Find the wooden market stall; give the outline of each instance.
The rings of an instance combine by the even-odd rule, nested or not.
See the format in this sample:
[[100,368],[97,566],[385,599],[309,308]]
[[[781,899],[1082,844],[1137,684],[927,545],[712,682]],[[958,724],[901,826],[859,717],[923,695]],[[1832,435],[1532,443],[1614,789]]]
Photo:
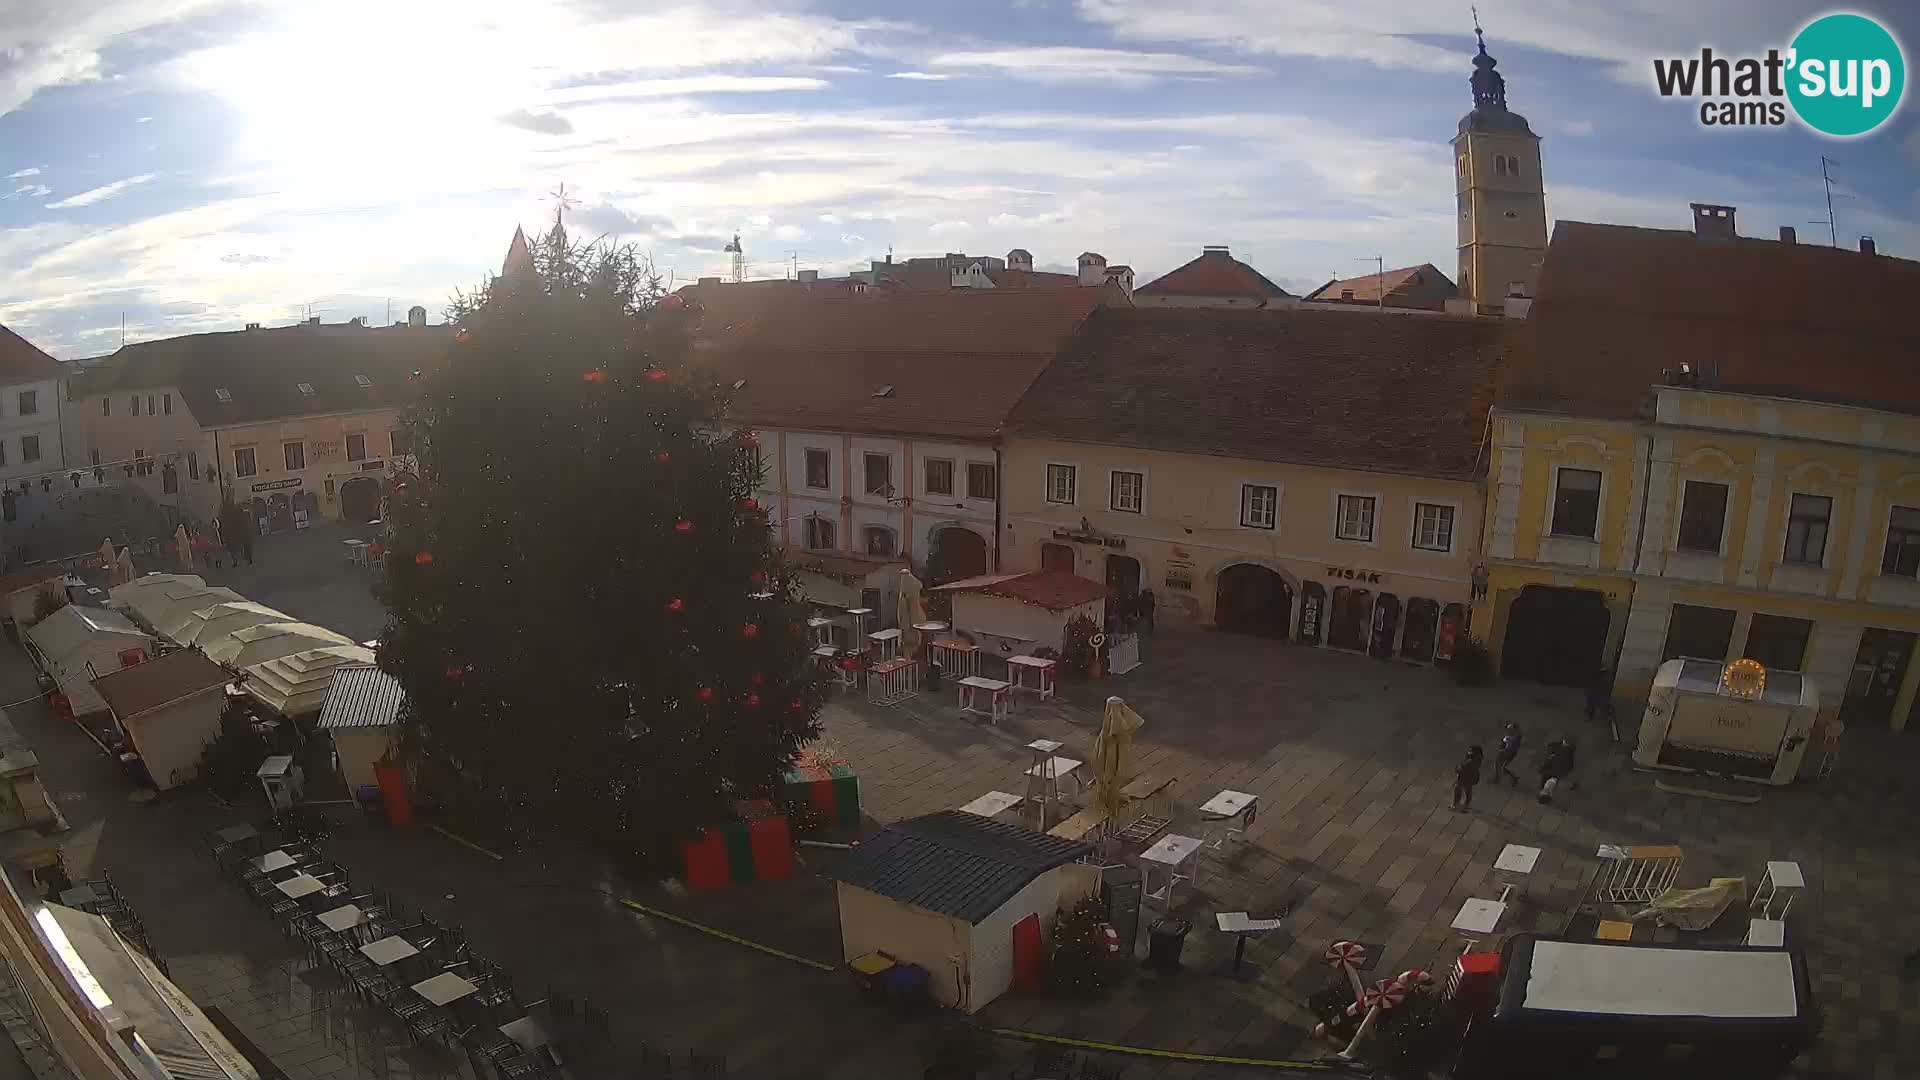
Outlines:
[[345,666],[335,670],[316,726],[332,738],[335,764],[349,791],[378,785],[374,770],[376,763],[393,756],[396,728],[406,693],[397,680],[385,672],[373,666]]
[[1819,695],[1811,678],[1799,672],[1767,669],[1749,658],[1727,663],[1682,657],[1662,664],[1655,675],[1633,757],[1637,765],[1714,774],[1779,785],[1791,783],[1800,773],[1820,708]]
[[28,642],[37,664],[50,675],[67,703],[68,716],[85,716],[106,710],[107,705],[93,686],[94,677],[149,660],[155,650],[154,639],[134,625],[125,615],[102,608],[67,605],[40,621],[27,631]]
[[859,972],[906,964],[925,972],[926,989],[934,1003],[976,1013],[1015,984],[1016,939],[1025,940],[1026,963],[1033,964],[1058,910],[1076,903],[1097,888],[1098,868],[1078,861],[1091,852],[1090,847],[955,809],[897,822],[859,844],[834,871],[845,960]]
[[1060,570],[1044,570],[1026,573],[998,574],[966,579],[935,587],[952,596],[952,629],[972,640],[983,655],[1004,661],[1010,656],[1031,655],[1042,647],[1063,655],[1067,625],[1077,618],[1087,617],[1097,630],[1105,624],[1106,585]]
[[180,650],[97,678],[93,684],[107,704],[133,752],[138,755],[155,787],[165,791],[195,778],[204,747],[218,734],[226,699],[225,688],[234,676],[195,650]]
[[863,620],[848,620],[849,632],[853,639],[838,644],[843,650],[860,647],[859,635],[891,624],[899,571],[908,567],[904,560],[871,558],[839,553],[833,554],[789,549],[784,557],[802,598],[818,609],[838,613],[853,609],[870,609],[872,613]]

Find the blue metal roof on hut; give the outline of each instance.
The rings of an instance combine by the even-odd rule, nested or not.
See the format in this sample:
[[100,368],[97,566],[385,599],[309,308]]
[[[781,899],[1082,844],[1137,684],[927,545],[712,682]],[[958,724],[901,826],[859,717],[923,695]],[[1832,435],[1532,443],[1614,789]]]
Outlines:
[[1087,844],[1065,840],[957,810],[950,810],[897,822],[858,845],[833,873],[838,881],[929,911],[979,923],[1046,871],[1077,860],[1092,850]]

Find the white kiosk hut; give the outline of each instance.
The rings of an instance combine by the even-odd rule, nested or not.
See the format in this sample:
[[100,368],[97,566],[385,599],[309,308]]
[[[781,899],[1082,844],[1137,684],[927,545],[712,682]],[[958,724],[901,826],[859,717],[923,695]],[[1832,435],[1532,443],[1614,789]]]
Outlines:
[[42,667],[54,680],[76,717],[106,710],[108,704],[92,686],[95,677],[146,661],[154,651],[153,638],[137,628],[122,614],[102,608],[67,605],[28,629],[27,638],[38,655]]
[[196,651],[181,650],[97,678],[94,683],[158,790],[166,790],[195,778],[204,748],[218,733],[231,674]]
[[1666,661],[1655,674],[1633,759],[1642,766],[1715,774],[1777,785],[1791,783],[1799,774],[1819,709],[1818,691],[1810,678],[1800,672],[1769,670],[1750,658],[1723,664],[1709,660],[1683,658]]

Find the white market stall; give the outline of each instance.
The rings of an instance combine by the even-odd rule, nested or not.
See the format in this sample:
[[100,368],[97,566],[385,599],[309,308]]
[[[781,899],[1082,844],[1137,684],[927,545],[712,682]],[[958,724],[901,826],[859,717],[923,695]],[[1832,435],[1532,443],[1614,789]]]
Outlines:
[[1633,759],[1642,766],[1725,775],[1772,784],[1790,784],[1800,772],[1819,708],[1818,688],[1803,673],[1768,669],[1748,658],[1725,664],[1708,660],[1681,658],[1664,662],[1654,678]]
[[195,642],[210,659],[232,668],[242,669],[295,653],[330,646],[347,646],[355,643],[348,637],[312,624],[299,622],[269,622],[241,628],[221,636],[210,643],[204,640]]
[[65,572],[59,564],[52,564],[32,568],[0,578],[0,604],[4,604],[4,617],[17,628],[26,628],[34,622],[43,596],[54,602],[63,599]]
[[42,669],[49,674],[68,701],[72,716],[84,716],[105,710],[108,706],[92,685],[96,676],[143,662],[154,653],[154,640],[120,613],[101,608],[67,604],[27,630],[27,638]]
[[952,596],[952,629],[975,640],[983,655],[1004,658],[1030,654],[1043,647],[1064,654],[1066,626],[1079,616],[1089,619],[1097,630],[1105,625],[1106,585],[1064,571],[1046,570],[1026,573],[998,574],[966,579],[935,587]]
[[344,645],[309,649],[245,667],[243,689],[280,716],[291,718],[315,713],[322,708],[337,671],[344,667],[373,665],[376,654],[362,646]]
[[166,632],[168,637],[181,646],[195,645],[204,649],[232,632],[261,624],[295,622],[294,617],[278,610],[251,601],[241,600],[213,604],[189,613],[185,618],[176,620]]
[[353,667],[336,669],[316,726],[332,736],[336,766],[350,793],[362,787],[377,786],[374,764],[390,756],[394,748],[394,735],[406,693],[396,679],[376,667]]
[[207,588],[205,580],[198,574],[151,573],[111,587],[109,593],[111,606],[146,617],[145,605],[150,605],[172,588],[200,590]]
[[244,601],[245,597],[231,589],[219,586],[196,587],[183,584],[170,587],[135,598],[131,611],[137,621],[161,636],[173,639],[168,629],[183,627],[194,612],[220,603]]
[[868,558],[848,555],[789,550],[785,561],[803,598],[817,607],[843,611],[854,608],[870,608],[875,613],[867,617],[866,631],[881,629],[890,620],[895,604],[898,573],[908,565],[903,560]]
[[94,684],[157,788],[163,791],[194,779],[205,746],[217,735],[226,701],[225,687],[234,676],[195,650],[181,650],[96,678]]

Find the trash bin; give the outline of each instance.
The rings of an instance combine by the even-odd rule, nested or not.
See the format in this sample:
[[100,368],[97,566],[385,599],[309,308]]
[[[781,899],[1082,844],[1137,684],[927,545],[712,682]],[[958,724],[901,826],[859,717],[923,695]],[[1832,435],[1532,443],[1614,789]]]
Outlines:
[[1180,968],[1185,936],[1191,931],[1191,923],[1186,920],[1170,916],[1166,916],[1154,921],[1149,927],[1149,952],[1146,964],[1164,974],[1176,974]]

